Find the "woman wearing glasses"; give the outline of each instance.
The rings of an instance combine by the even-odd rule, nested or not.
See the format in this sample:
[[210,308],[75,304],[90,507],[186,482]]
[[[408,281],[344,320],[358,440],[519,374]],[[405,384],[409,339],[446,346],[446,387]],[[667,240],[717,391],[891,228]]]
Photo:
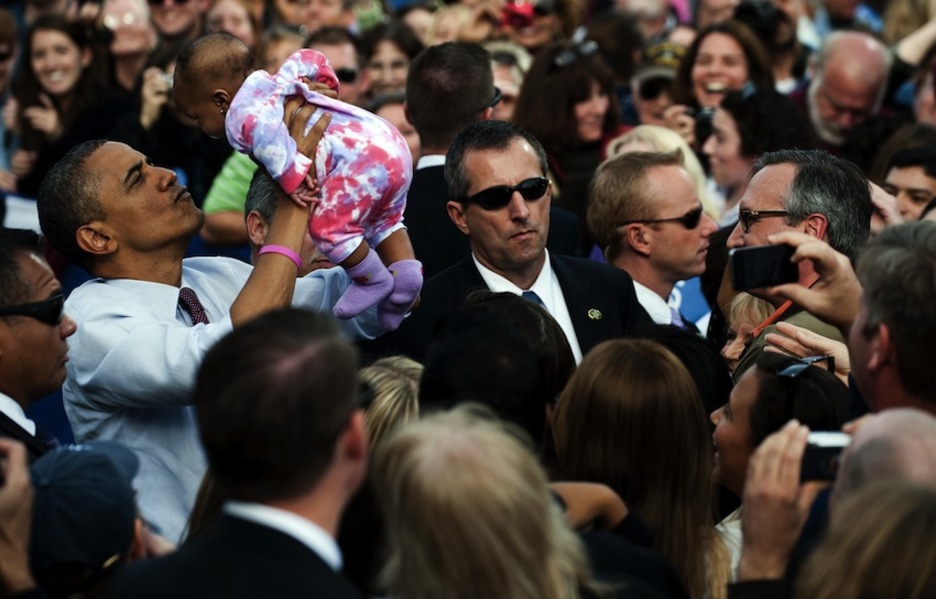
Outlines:
[[[715,448],[715,476],[719,482],[740,497],[745,483],[748,462],[755,449],[767,437],[779,429],[793,417],[813,431],[838,431],[848,418],[848,391],[834,374],[834,365],[831,357],[796,359],[778,353],[764,352],[758,359],[755,367],[748,370],[736,383],[728,403],[711,414],[710,419],[716,427],[713,436]],[[732,572],[737,567],[741,546],[741,506],[719,525],[719,529],[727,540],[732,558]]]
[[604,158],[606,144],[621,132],[619,109],[614,92],[614,76],[601,57],[594,40],[581,43],[558,42],[545,47],[537,54],[521,88],[514,114],[514,122],[534,135],[546,149],[551,179],[554,183],[553,196],[559,206],[577,213],[584,223],[586,189],[594,171]]

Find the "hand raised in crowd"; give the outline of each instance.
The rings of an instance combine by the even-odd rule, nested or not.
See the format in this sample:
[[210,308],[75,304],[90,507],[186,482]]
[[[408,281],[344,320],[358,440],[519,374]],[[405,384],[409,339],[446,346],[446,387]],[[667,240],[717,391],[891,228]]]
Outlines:
[[603,484],[578,482],[555,482],[550,484],[550,489],[562,499],[566,506],[565,515],[569,525],[576,529],[596,527],[600,529],[612,529],[628,516],[628,510],[626,504],[611,488]]
[[27,176],[32,171],[37,159],[37,152],[19,149],[15,150],[11,158],[11,171],[15,177],[20,178]]
[[0,596],[12,595],[35,587],[28,564],[29,557],[28,546],[32,522],[33,490],[30,480],[25,447],[19,442],[0,437]]
[[743,492],[742,528],[743,532],[742,550],[738,571],[738,581],[780,579],[784,577],[788,560],[802,529],[815,496],[826,483],[800,483],[801,463],[806,446],[809,429],[794,420],[789,422],[779,431],[766,438],[751,456]]
[[169,100],[171,92],[171,78],[161,69],[157,67],[150,67],[144,71],[141,92],[140,124],[145,129],[149,129],[158,119],[163,108]]
[[768,333],[766,337],[767,345],[764,350],[787,354],[800,358],[811,356],[823,356],[830,355],[834,358],[836,376],[847,386],[850,367],[848,348],[844,343],[828,338],[801,327],[781,321],[776,324],[777,333]]
[[52,100],[45,93],[40,93],[38,97],[42,106],[31,106],[24,109],[23,112],[24,118],[36,129],[43,132],[49,141],[55,141],[62,135],[64,131],[61,120]]
[[873,211],[871,219],[871,233],[872,237],[880,233],[880,231],[887,227],[901,224],[905,221],[899,210],[896,197],[889,193],[878,185],[871,181],[871,198],[873,206]]
[[690,107],[679,104],[675,104],[664,110],[664,119],[666,127],[676,132],[687,142],[689,146],[695,148],[696,141],[695,134],[695,120],[691,113]]
[[458,33],[458,41],[474,43],[483,43],[491,39],[500,21],[504,5],[504,0],[482,0],[473,6],[471,16]]
[[788,299],[819,318],[835,325],[847,336],[850,327],[858,312],[861,292],[861,286],[848,258],[830,247],[827,243],[802,233],[787,231],[771,235],[767,238],[770,243],[791,245],[797,248],[792,259],[797,263],[803,260],[812,260],[815,270],[820,276],[819,282],[808,288],[798,284],[787,284],[769,288],[768,293]]
[[18,101],[12,96],[10,96],[4,106],[2,115],[5,128],[17,135],[19,134],[18,107]]

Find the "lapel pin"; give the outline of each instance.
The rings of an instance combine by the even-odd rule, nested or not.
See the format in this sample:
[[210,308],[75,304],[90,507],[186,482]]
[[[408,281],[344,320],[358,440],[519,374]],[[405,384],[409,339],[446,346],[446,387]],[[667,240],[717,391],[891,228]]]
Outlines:
[[599,321],[604,317],[601,311],[595,308],[590,308],[587,313],[588,318],[595,321]]

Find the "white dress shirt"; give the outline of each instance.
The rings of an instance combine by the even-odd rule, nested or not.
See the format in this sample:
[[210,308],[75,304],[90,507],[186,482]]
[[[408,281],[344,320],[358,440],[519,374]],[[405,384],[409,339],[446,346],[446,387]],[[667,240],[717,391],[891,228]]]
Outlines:
[[438,166],[444,166],[446,157],[444,154],[435,154],[431,155],[424,155],[419,158],[416,164],[415,170],[418,170]]
[[[126,279],[92,279],[75,290],[66,301],[65,311],[77,324],[77,332],[68,339],[70,361],[63,390],[65,409],[78,442],[100,439],[119,442],[136,451],[141,463],[136,483],[142,517],[170,540],[179,541],[206,466],[198,438],[191,394],[199,364],[206,351],[233,329],[229,311],[252,271],[252,266],[230,258],[188,258],[183,263],[182,285],[194,289],[205,309],[210,323],[191,326],[190,316],[178,306],[179,289],[171,285]],[[320,269],[297,281],[292,305],[328,312],[349,283],[343,269]],[[350,337],[372,337],[383,331],[376,323],[376,311],[372,309],[355,319],[339,322]]]
[[653,321],[658,324],[667,325],[672,324],[672,313],[668,302],[661,297],[655,292],[634,280],[633,284],[638,301]]
[[1,392],[0,393],[0,412],[5,415],[31,435],[35,436],[36,432],[36,427],[35,422],[30,419],[26,416],[22,406],[11,397]]
[[480,263],[472,252],[472,258],[482,278],[491,292],[508,292],[519,296],[525,291],[532,291],[542,300],[543,306],[557,322],[565,334],[571,348],[577,364],[582,361],[582,353],[561,287],[551,267],[551,263],[548,251],[544,249],[545,255],[545,262],[537,278],[529,289],[521,289],[506,278],[490,270]]
[[292,512],[257,503],[229,501],[224,504],[222,509],[225,514],[255,523],[281,532],[297,540],[314,552],[336,572],[342,568],[342,557],[340,549],[334,538],[326,531],[315,523]]

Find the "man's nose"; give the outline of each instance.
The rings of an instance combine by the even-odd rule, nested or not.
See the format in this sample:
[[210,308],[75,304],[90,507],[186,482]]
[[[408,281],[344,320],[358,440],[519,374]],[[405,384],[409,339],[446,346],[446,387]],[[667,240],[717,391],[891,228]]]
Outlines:
[[740,221],[732,231],[726,243],[727,247],[731,249],[736,248],[744,247],[743,230]]
[[525,220],[530,215],[530,211],[526,201],[522,196],[519,191],[514,191],[511,197],[510,203],[508,204],[508,208],[511,218],[514,219]]

